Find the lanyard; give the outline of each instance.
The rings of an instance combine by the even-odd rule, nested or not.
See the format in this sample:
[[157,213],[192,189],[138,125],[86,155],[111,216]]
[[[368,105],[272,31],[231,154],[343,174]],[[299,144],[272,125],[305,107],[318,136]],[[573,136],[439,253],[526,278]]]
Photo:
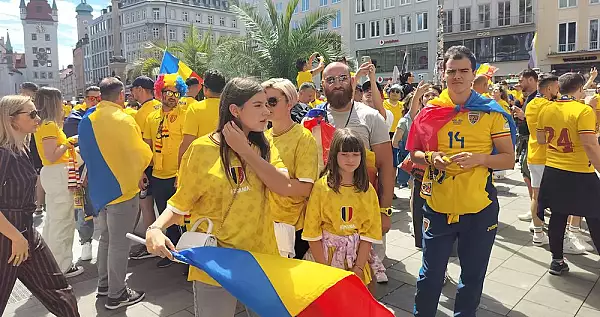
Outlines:
[[[350,110],[345,124],[343,128],[345,128],[348,126],[354,107],[354,101],[352,101],[351,109]],[[327,113],[328,115],[328,103],[326,103],[324,109],[326,113],[325,117],[325,121],[329,123]]]

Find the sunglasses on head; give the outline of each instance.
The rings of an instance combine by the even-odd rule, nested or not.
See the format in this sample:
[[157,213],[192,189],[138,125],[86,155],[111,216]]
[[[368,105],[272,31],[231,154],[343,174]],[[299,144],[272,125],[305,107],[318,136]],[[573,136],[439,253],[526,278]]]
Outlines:
[[101,101],[101,96],[87,96],[86,98],[91,101]]
[[167,90],[166,90],[162,92],[164,93],[163,94],[168,97],[173,97],[177,98],[180,97],[180,93],[179,92],[175,92]]
[[33,110],[29,112],[25,111],[20,111],[13,114],[10,116],[15,116],[21,114],[28,114],[28,116],[32,119],[34,119],[39,116],[37,115],[39,114],[37,110]]
[[270,97],[267,100],[267,104],[272,107],[274,107],[278,104],[281,99],[282,98]]

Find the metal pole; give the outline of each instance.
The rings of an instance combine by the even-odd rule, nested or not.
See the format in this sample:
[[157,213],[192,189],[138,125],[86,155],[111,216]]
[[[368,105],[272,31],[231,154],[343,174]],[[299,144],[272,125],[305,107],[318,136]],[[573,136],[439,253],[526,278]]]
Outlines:
[[437,0],[437,16],[438,20],[437,31],[437,41],[436,60],[436,64],[434,68],[434,83],[441,85],[443,81],[443,66],[444,44],[444,21],[443,0]]

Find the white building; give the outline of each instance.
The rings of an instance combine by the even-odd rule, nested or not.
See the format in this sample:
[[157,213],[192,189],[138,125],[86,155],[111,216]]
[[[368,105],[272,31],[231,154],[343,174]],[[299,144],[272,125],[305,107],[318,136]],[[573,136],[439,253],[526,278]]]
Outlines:
[[55,0],[53,0],[52,8],[46,0],[31,0],[25,5],[25,0],[21,0],[20,5],[20,15],[23,27],[24,39],[25,60],[27,64],[25,75],[26,80],[34,82],[41,86],[58,86],[58,41],[57,37],[58,19],[58,12]]
[[114,40],[113,27],[119,27],[113,21],[113,17],[112,6],[110,5],[101,11],[101,15],[97,18],[93,19],[89,27],[90,34],[89,39],[89,44],[84,46],[84,66],[86,86],[97,84],[102,79],[111,75],[109,68],[110,57],[113,57],[114,51],[113,52]]
[[8,33],[7,34],[6,41],[4,37],[0,37],[0,97],[12,94],[18,94],[21,83],[24,82],[24,78],[23,74],[25,71],[24,58],[24,54],[18,54],[13,52],[13,50]]
[[225,0],[124,0],[120,2],[122,44],[124,56],[129,64],[143,57],[143,52],[147,42],[158,41],[168,44],[183,41],[189,34],[190,25],[196,26],[200,33],[210,32],[213,36],[218,37],[224,35],[240,35],[242,27],[235,14],[230,11],[230,2]]

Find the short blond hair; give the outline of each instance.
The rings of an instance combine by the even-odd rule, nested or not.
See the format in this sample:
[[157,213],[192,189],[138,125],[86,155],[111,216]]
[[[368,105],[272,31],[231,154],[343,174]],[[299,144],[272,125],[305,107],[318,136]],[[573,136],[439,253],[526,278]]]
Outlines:
[[280,90],[286,97],[289,104],[294,105],[298,103],[298,92],[296,91],[296,87],[290,80],[282,78],[272,78],[262,83],[262,87],[266,89],[267,88],[272,88]]
[[24,140],[19,140],[15,138],[15,130],[12,123],[13,116],[23,110],[25,105],[29,102],[32,102],[31,97],[23,95],[9,95],[3,97],[0,100],[0,147],[8,149],[14,152],[20,151],[28,147],[29,141],[29,134]]

